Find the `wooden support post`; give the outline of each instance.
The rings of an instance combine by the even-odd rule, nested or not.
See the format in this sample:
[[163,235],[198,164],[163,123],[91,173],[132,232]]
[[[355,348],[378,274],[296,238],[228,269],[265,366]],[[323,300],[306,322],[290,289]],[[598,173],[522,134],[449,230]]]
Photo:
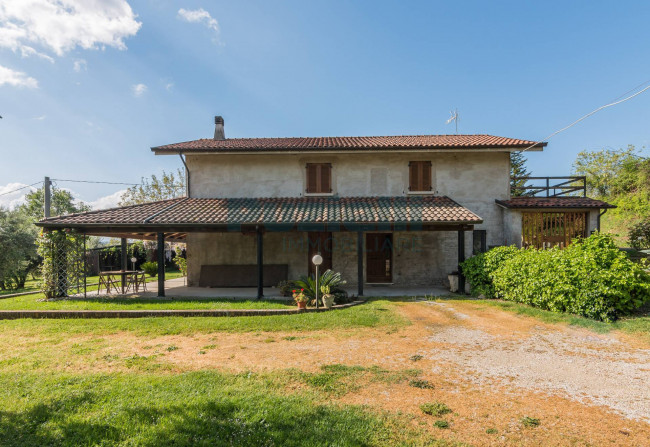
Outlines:
[[259,299],[263,298],[263,235],[262,231],[259,226],[256,229],[257,242],[256,246],[257,250],[257,298]]
[[165,246],[164,233],[157,233],[157,251],[158,273],[158,297],[165,297]]
[[364,281],[364,274],[363,269],[364,261],[363,240],[364,234],[361,230],[357,234],[357,245],[358,267],[358,296],[363,296],[364,290],[363,291]]
[[465,277],[463,273],[460,265],[465,259],[465,234],[463,230],[458,230],[458,262],[459,284],[459,293],[465,294]]
[[[83,250],[83,265],[84,285],[84,298],[88,297],[87,296],[87,242],[87,237],[84,233],[83,237],[84,239],[83,245],[84,249]],[[99,293],[99,287],[98,289],[98,295]]]
[[124,270],[128,270],[127,251],[128,251],[127,244],[127,239],[125,238],[121,238],[121,270],[126,271]]

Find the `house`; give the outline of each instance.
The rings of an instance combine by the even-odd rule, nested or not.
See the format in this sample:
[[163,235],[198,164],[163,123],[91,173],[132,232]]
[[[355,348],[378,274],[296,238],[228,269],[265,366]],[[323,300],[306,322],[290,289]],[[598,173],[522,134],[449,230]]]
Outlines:
[[526,150],[542,151],[546,143],[486,135],[442,135],[292,138],[225,138],[224,119],[216,116],[214,137],[151,148],[156,155],[179,156],[187,171],[187,197],[152,203],[45,219],[38,224],[47,229],[72,228],[91,235],[158,240],[159,246],[166,240],[187,242],[188,285],[209,287],[256,286],[261,296],[263,287],[313,272],[312,256],[319,252],[324,259],[322,267],[339,271],[362,296],[364,284],[427,285],[444,284],[449,273],[457,271],[459,262],[472,254],[496,245],[566,245],[575,236],[585,236],[599,227],[599,215],[609,204],[584,197],[584,187],[576,186],[580,178],[530,189],[525,197],[512,197],[510,182],[510,152]]

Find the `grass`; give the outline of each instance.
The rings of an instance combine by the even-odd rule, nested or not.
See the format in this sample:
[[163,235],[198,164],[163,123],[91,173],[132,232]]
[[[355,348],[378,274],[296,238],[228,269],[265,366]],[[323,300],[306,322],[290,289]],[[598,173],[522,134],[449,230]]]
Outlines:
[[[0,290],[0,297],[3,295],[7,295],[25,292],[36,292],[40,290],[41,286],[41,282],[40,277],[36,279],[28,279],[25,284],[24,288],[12,290]],[[99,280],[99,276],[87,276],[87,282],[88,286],[87,291],[96,291],[98,286],[92,286],[89,284],[97,284]],[[165,272],[165,280],[180,278],[183,276],[179,270],[169,270]],[[157,277],[147,277],[147,283],[152,283],[157,281]],[[45,297],[41,294],[37,294],[41,298]]]
[[551,312],[523,304],[508,301],[494,300],[482,300],[473,302],[491,306],[508,311],[523,315],[534,317],[548,323],[557,323],[586,328],[599,333],[606,333],[616,329],[640,337],[650,342],[650,310],[646,308],[642,311],[636,314],[624,317],[612,323],[603,322],[582,317],[570,314]]
[[98,297],[63,299],[50,301],[41,301],[43,296],[27,295],[0,300],[0,310],[133,310],[172,309],[280,309],[293,308],[294,306],[285,301],[257,300],[236,300],[221,298],[208,299],[186,298],[161,299],[153,298],[124,298]]
[[364,446],[450,445],[446,442],[433,440],[423,432],[409,424],[406,416],[371,410],[364,407],[331,404],[323,394],[313,390],[288,392],[279,373],[260,375],[250,373],[232,374],[205,371],[174,375],[138,374],[95,374],[73,375],[68,374],[0,373],[2,383],[11,385],[0,387],[0,444],[4,446],[45,445],[69,446],[90,445],[114,446],[121,445],[232,446],[317,446],[321,445]]
[[452,412],[452,410],[445,404],[441,402],[435,401],[437,402],[425,403],[421,404],[420,407],[421,411],[426,414],[431,416],[438,417]]
[[330,312],[283,315],[237,317],[165,317],[110,319],[84,319],[40,320],[34,319],[0,320],[0,329],[5,337],[10,330],[23,337],[35,332],[46,335],[92,334],[97,335],[124,332],[150,336],[184,334],[226,332],[265,332],[288,331],[295,332],[321,330],[332,330],[377,327],[393,330],[410,324],[408,320],[396,313],[390,300],[374,299],[364,304]]

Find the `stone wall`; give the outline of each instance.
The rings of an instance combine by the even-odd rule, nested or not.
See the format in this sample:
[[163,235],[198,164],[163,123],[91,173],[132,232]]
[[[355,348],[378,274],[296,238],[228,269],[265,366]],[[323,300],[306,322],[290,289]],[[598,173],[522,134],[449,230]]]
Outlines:
[[[457,232],[394,232],[393,237],[393,283],[397,285],[411,285],[415,286],[443,284],[448,273],[457,269]],[[251,265],[256,264],[256,238],[254,234],[229,233],[190,233],[187,240],[188,278],[188,286],[198,286],[201,265],[216,264]],[[296,279],[308,272],[308,251],[307,232],[269,232],[264,235],[264,263],[273,264],[288,264],[289,278]],[[333,233],[333,269],[340,272],[350,285],[357,285],[358,272],[357,249],[357,233],[350,232]],[[467,257],[471,254],[471,231],[465,242],[469,250]]]

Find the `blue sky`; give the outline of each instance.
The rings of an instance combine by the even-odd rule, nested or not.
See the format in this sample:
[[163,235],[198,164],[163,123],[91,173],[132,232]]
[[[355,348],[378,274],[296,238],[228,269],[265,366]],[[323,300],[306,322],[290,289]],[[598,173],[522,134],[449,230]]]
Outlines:
[[[0,6],[0,191],[41,180],[44,175],[61,179],[138,182],[141,177],[181,167],[177,157],[154,157],[148,148],[152,146],[212,136],[214,115],[225,116],[226,137],[425,134],[454,133],[453,125],[445,125],[451,108],[460,110],[459,133],[483,133],[538,140],[650,78],[650,2],[542,2],[236,1],[155,1],[111,0],[84,2],[66,0],[67,8],[51,7],[55,0],[4,0]],[[578,151],[650,145],[650,90],[632,100],[602,112],[550,140],[546,152],[529,154],[529,167],[537,175],[566,175]],[[86,200],[103,206],[112,203],[120,186],[60,183]],[[20,200],[20,193],[0,197],[0,205]]]

